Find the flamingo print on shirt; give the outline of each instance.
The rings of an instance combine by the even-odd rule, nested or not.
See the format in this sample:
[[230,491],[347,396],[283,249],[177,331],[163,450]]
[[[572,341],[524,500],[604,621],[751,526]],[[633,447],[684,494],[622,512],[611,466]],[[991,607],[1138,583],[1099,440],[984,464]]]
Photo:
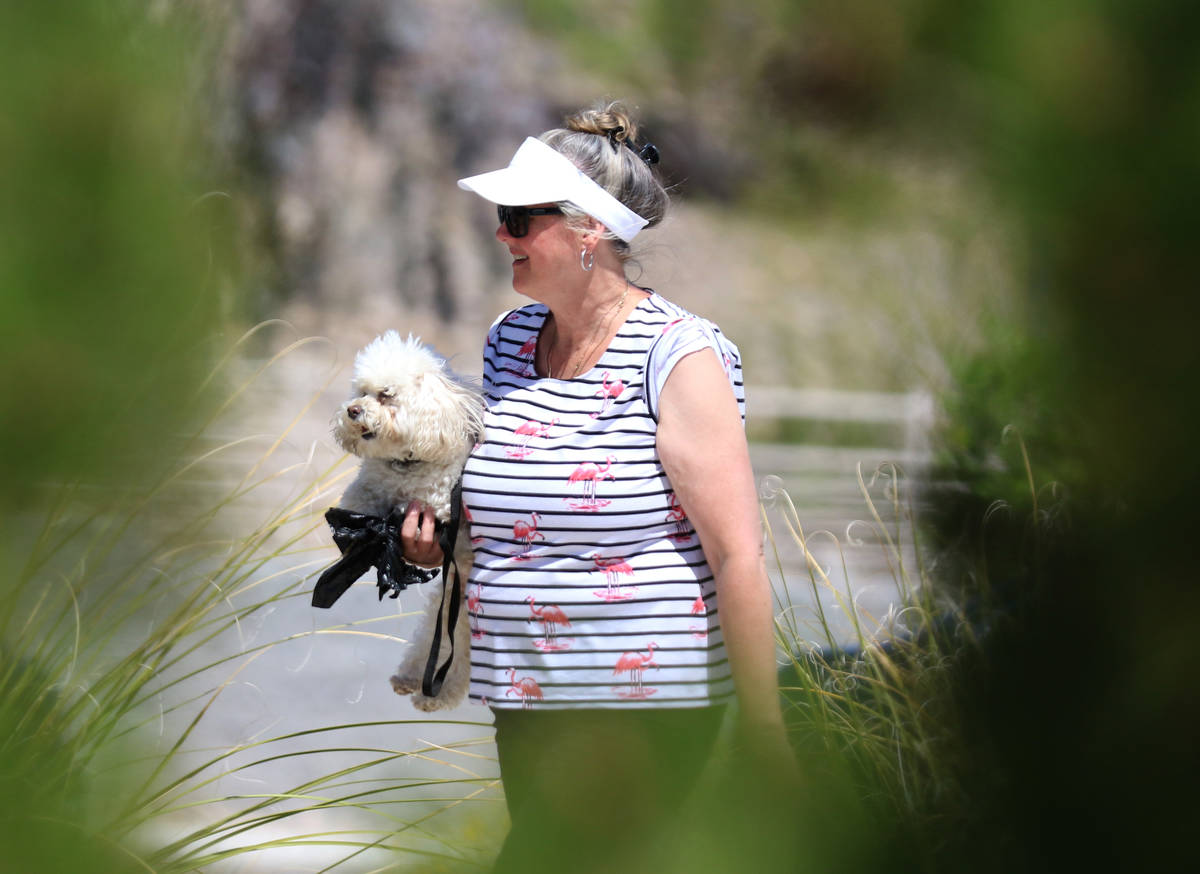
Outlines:
[[[702,597],[698,595],[693,603],[690,611],[693,616],[707,617],[707,609]],[[692,633],[692,637],[699,640],[703,640],[707,638],[707,627],[695,624],[690,624],[689,629]]]
[[607,559],[594,552],[590,557],[593,561],[594,569],[605,572],[607,584],[605,590],[594,590],[593,594],[606,601],[621,601],[631,599],[638,591],[636,586],[622,586],[618,584],[621,575],[632,577],[634,572],[632,566],[622,557]]
[[628,672],[629,676],[629,682],[628,687],[614,687],[614,691],[622,698],[629,699],[644,699],[654,694],[659,690],[643,686],[643,673],[647,667],[659,667],[653,660],[653,652],[658,645],[653,642],[649,642],[645,655],[638,652],[625,652],[618,659],[613,668],[613,674],[617,675]]
[[522,441],[518,444],[505,447],[505,453],[511,458],[522,459],[536,451],[528,445],[534,437],[545,437],[553,427],[558,424],[559,420],[556,416],[547,423],[542,423],[535,420],[527,420],[515,429],[514,433],[521,436]]
[[564,626],[569,627],[571,623],[564,611],[558,605],[546,605],[539,608],[534,595],[530,595],[525,599],[530,606],[531,615],[528,622],[541,622],[544,632],[544,638],[534,641],[534,646],[544,652],[568,650],[571,645],[569,641],[560,641],[556,639],[558,626]]
[[531,378],[535,375],[533,362],[536,351],[537,340],[536,336],[532,336],[523,343],[516,355],[521,362],[519,367],[513,366],[505,366],[504,370],[525,378]]
[[681,506],[675,493],[671,492],[669,496],[669,511],[665,520],[674,526],[674,533],[668,536],[673,541],[679,543],[691,541],[691,530],[686,513]]
[[463,499],[473,515],[468,534],[479,538],[469,577],[464,577],[469,619],[462,634],[472,631],[471,698],[510,711],[603,707],[628,710],[699,706],[726,701],[734,691],[712,579],[685,497],[667,477],[659,456],[653,423],[668,374],[692,351],[711,348],[719,365],[729,358],[731,388],[741,410],[742,382],[738,353],[715,326],[652,294],[631,314],[590,374],[571,380],[516,376],[506,370],[533,368],[540,351],[536,339],[550,315],[543,304],[531,303],[501,317],[489,334],[483,361],[486,427],[464,473]]
[[601,410],[590,414],[592,418],[597,418],[607,412],[612,405],[614,399],[622,393],[626,387],[624,383],[619,379],[614,382],[609,383],[610,372],[606,370],[602,374],[602,387],[595,394],[603,399]]
[[564,498],[572,510],[590,512],[594,512],[612,502],[608,500],[598,500],[596,496],[597,482],[606,479],[616,479],[610,470],[617,458],[612,455],[607,455],[604,465],[598,465],[592,462],[585,462],[577,466],[568,477],[569,483],[582,485],[582,499]]
[[520,518],[513,523],[513,537],[521,543],[521,547],[518,552],[512,554],[515,561],[524,561],[529,560],[529,552],[535,540],[544,540],[545,536],[538,532],[538,523],[540,516],[537,512],[530,513],[530,523]]
[[484,612],[481,601],[482,587],[477,583],[470,587],[467,599],[468,615],[472,639],[479,639],[484,635],[480,625],[480,621]]
[[541,687],[532,677],[525,677],[517,680],[515,667],[508,670],[510,685],[506,690],[505,697],[520,697],[524,709],[532,709],[532,701],[537,700],[543,700],[544,696]]

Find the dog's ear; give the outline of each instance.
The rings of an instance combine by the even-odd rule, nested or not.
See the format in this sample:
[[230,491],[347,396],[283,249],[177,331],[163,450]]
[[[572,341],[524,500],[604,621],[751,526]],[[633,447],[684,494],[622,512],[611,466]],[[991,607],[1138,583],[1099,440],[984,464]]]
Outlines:
[[483,431],[483,407],[478,394],[445,373],[421,373],[414,411],[426,423],[415,442],[414,451],[423,454],[431,451],[448,450],[455,451],[466,442],[475,442]]
[[447,377],[447,392],[456,409],[464,436],[473,443],[481,437],[483,432],[484,406],[480,392],[473,386],[457,378]]

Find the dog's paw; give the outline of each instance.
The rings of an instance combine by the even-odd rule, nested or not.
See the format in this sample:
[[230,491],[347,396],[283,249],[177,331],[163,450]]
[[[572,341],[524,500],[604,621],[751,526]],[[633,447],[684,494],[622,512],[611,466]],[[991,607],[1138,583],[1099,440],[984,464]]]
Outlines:
[[419,692],[410,697],[415,708],[424,712],[434,712],[439,710],[448,709],[454,706],[443,696],[430,698]]
[[408,675],[397,674],[389,678],[394,692],[401,695],[407,695],[418,691],[421,685],[420,681],[417,677]]

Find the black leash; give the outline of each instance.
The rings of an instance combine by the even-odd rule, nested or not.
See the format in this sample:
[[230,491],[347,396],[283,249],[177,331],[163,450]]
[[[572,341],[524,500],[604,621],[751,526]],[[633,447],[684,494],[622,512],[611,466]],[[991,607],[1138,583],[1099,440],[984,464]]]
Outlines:
[[[384,518],[333,507],[324,514],[342,557],[322,573],[313,591],[312,606],[322,608],[331,607],[371,566],[376,568],[380,601],[386,593],[394,599],[408,586],[431,581],[438,572],[420,568],[404,560],[400,533],[404,511],[396,507]],[[445,523],[438,522],[436,528],[443,553],[441,600],[422,684],[422,693],[433,698],[439,693],[455,656],[454,641],[462,598],[462,584],[458,568],[454,563],[454,550],[461,521],[461,478],[452,489],[450,519]],[[445,630],[450,642],[450,655],[441,667],[437,665],[443,631],[443,613],[446,609],[447,588],[451,597]]]
[[[439,540],[444,556],[442,571],[442,594],[435,624],[431,647],[422,683],[422,693],[427,697],[435,697],[440,691],[455,656],[454,648],[455,632],[459,619],[460,607],[462,600],[462,588],[459,570],[453,559],[453,553],[461,520],[461,496],[462,484],[460,478],[451,491],[451,515],[449,521],[440,531]],[[442,618],[446,605],[447,589],[450,589],[451,600],[446,623],[446,631],[450,645],[450,654],[440,669],[437,664],[442,634]],[[449,583],[451,570],[453,574],[453,582]]]

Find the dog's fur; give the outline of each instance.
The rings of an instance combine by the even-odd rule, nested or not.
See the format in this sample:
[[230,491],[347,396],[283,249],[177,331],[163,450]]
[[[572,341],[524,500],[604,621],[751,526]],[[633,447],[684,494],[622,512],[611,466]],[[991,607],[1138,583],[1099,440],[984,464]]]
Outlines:
[[[338,503],[342,508],[385,518],[394,507],[402,510],[414,499],[431,506],[438,520],[445,522],[451,517],[451,495],[467,457],[482,432],[483,403],[477,388],[448,369],[444,359],[411,335],[405,340],[390,330],[364,347],[355,360],[352,397],[341,407],[332,430],[340,447],[362,459],[358,474]],[[397,694],[411,694],[415,707],[428,711],[452,708],[462,701],[469,683],[470,630],[464,598],[455,635],[453,664],[437,697],[429,698],[420,691],[444,581],[420,586],[426,604],[397,674],[390,679]],[[464,581],[470,566],[469,537],[464,525],[458,534],[454,558]],[[443,638],[438,665],[449,655],[449,641]]]

